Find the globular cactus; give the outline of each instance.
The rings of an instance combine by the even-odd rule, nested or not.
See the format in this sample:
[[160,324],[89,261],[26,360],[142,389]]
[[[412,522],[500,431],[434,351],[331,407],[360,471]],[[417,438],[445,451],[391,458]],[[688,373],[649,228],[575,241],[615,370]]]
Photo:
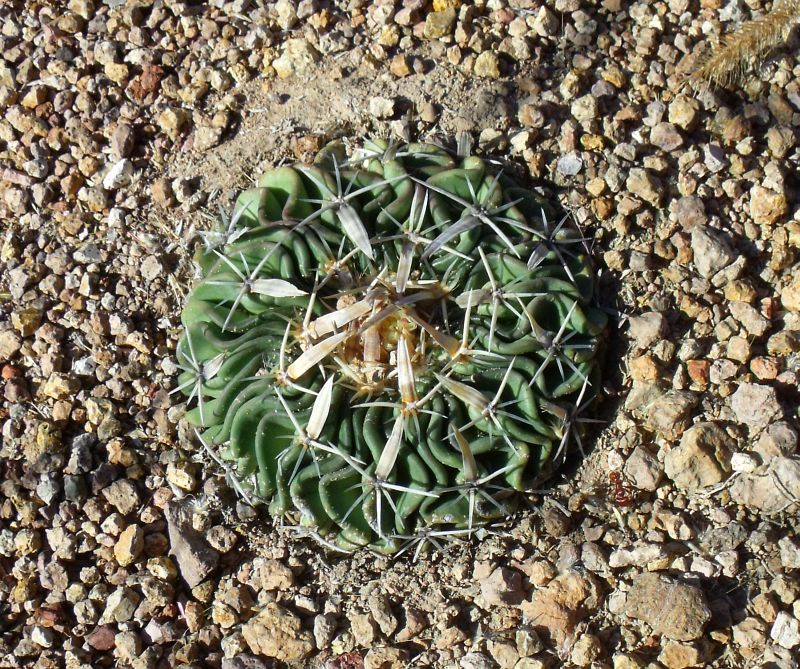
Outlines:
[[177,383],[192,405],[185,416],[209,451],[234,474],[236,488],[252,499],[269,502],[269,511],[347,551],[364,546],[386,553],[471,533],[514,512],[524,491],[553,472],[584,431],[588,409],[599,390],[598,354],[607,321],[593,304],[596,280],[581,237],[554,203],[519,185],[479,157],[454,155],[432,144],[395,145],[373,140],[348,155],[340,142],[324,148],[311,166],[284,166],[266,174],[237,200],[233,214],[219,232],[207,233],[198,257],[202,275],[181,313],[185,331],[176,351],[182,372]]

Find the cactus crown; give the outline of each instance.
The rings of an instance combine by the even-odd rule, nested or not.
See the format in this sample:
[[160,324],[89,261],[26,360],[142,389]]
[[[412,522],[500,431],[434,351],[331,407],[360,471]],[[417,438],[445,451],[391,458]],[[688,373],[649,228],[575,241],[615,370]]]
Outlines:
[[372,140],[348,156],[341,142],[322,149],[312,166],[281,167],[262,176],[256,187],[239,195],[232,217],[217,232],[207,233],[198,260],[203,275],[181,313],[185,331],[176,350],[182,372],[177,385],[193,405],[185,417],[214,456],[228,467],[241,494],[268,502],[270,511],[348,551],[364,545],[386,553],[466,534],[514,512],[522,491],[556,469],[573,441],[579,444],[587,410],[599,389],[597,353],[606,324],[604,314],[592,305],[596,281],[581,238],[555,206],[474,156],[456,156],[431,144],[394,145]]

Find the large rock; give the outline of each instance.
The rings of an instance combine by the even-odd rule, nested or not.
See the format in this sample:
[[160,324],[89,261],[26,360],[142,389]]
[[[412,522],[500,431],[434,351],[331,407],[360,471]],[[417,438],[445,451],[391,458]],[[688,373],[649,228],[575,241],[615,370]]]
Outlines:
[[432,12],[427,15],[423,30],[423,36],[427,39],[438,39],[451,34],[455,25],[457,17],[456,10],[452,6],[439,11]]
[[800,279],[797,280],[785,287],[781,292],[781,301],[783,306],[788,310],[796,313],[800,313]]
[[736,259],[736,253],[728,241],[721,233],[706,226],[698,225],[693,228],[691,243],[695,266],[700,274],[706,278],[710,278],[720,270],[726,267]]
[[634,350],[648,348],[666,335],[668,331],[668,324],[663,314],[656,312],[649,312],[629,319],[629,334],[633,342],[633,346]]
[[407,653],[404,649],[388,646],[381,646],[371,648],[364,658],[364,669],[402,669],[407,666]]
[[721,427],[711,421],[694,425],[683,434],[680,445],[667,452],[664,463],[665,472],[679,487],[693,490],[713,485],[724,480],[730,471],[731,439]]
[[0,331],[0,362],[10,361],[20,349],[22,345],[22,340],[20,336],[12,330],[6,330]]
[[749,334],[758,337],[762,336],[769,330],[770,322],[755,308],[746,302],[740,301],[730,301],[729,306],[731,314],[739,323],[741,323]]
[[780,611],[777,616],[770,631],[770,636],[776,643],[784,648],[791,650],[800,646],[800,621],[785,611]]
[[742,474],[734,479],[729,489],[732,500],[741,505],[770,514],[777,513],[793,505],[800,496],[800,461],[786,457],[774,457],[765,472],[757,471],[753,473]]
[[759,437],[753,448],[765,464],[769,463],[775,457],[789,456],[795,452],[798,442],[798,434],[788,422],[781,421],[781,422],[772,423]]
[[672,123],[662,122],[652,128],[650,135],[650,143],[660,148],[665,151],[672,151],[683,145],[683,138],[681,134]]
[[703,649],[700,643],[682,643],[674,641],[668,641],[663,644],[661,652],[658,657],[658,661],[668,669],[688,669],[705,666]]
[[781,411],[775,389],[767,385],[750,383],[742,383],[731,397],[731,408],[739,421],[756,430],[762,429],[768,426]]
[[556,643],[560,644],[573,635],[577,624],[600,606],[601,595],[599,584],[593,576],[571,571],[562,574],[551,581],[543,588],[535,590],[530,596],[530,600],[522,603],[520,608],[532,626],[540,634],[551,637]]
[[678,641],[690,641],[702,637],[706,623],[711,619],[711,612],[702,591],[698,588],[657,573],[647,572],[636,577],[628,594],[625,610],[627,616],[644,621],[652,627],[654,633]]
[[782,219],[788,212],[788,205],[786,196],[782,193],[775,192],[759,185],[754,185],[750,192],[750,211],[752,219],[756,224],[763,225],[771,225],[776,223]]
[[656,490],[663,477],[663,467],[656,456],[645,445],[638,445],[628,458],[625,464],[625,475],[632,480],[634,484],[638,489],[652,491]]
[[144,548],[144,533],[141,527],[135,524],[132,524],[122,531],[114,547],[114,554],[117,561],[123,567],[128,566],[134,563]]
[[194,588],[204,581],[217,566],[219,559],[219,553],[210,546],[203,535],[195,530],[192,526],[187,511],[176,503],[169,503],[166,508],[166,516],[171,547],[171,552],[174,556],[181,575],[190,587]]
[[320,56],[316,49],[306,40],[302,38],[293,38],[285,41],[281,56],[273,61],[272,65],[279,78],[287,78],[293,75],[302,76],[307,75],[320,60]]
[[699,400],[696,394],[689,391],[670,390],[650,404],[647,409],[646,427],[670,439],[679,437],[690,424],[692,411],[697,404]]
[[313,638],[310,632],[303,629],[299,616],[273,602],[268,604],[260,613],[245,624],[242,628],[243,637],[253,653],[259,654],[286,662],[293,662],[302,660],[310,655],[315,649]]
[[664,190],[663,185],[659,179],[645,168],[632,168],[629,173],[626,183],[627,190],[647,203],[656,206],[660,205]]
[[498,566],[487,578],[482,580],[480,585],[482,598],[487,606],[515,605],[520,603],[524,596],[520,573],[514,570]]

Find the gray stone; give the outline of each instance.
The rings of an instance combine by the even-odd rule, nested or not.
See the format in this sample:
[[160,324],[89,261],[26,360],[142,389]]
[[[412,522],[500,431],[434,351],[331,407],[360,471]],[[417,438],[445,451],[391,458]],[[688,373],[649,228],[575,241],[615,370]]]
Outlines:
[[770,638],[774,640],[779,646],[790,650],[800,646],[800,621],[785,611],[780,611],[777,616],[770,631]]
[[108,502],[116,508],[122,515],[126,515],[139,507],[139,497],[137,489],[134,483],[127,479],[120,479],[112,483],[107,487],[102,490],[102,494]]
[[103,179],[103,187],[109,190],[116,190],[130,184],[133,178],[133,164],[129,159],[125,158],[113,164]]
[[64,475],[64,496],[67,501],[78,502],[85,499],[87,495],[87,488],[83,476],[77,475]]
[[722,234],[706,226],[697,225],[692,230],[692,239],[691,243],[694,256],[694,264],[700,274],[705,278],[710,278],[718,271],[730,264],[736,258],[736,254],[730,244]]
[[455,25],[457,16],[455,7],[447,7],[440,11],[434,11],[427,14],[423,30],[423,36],[427,39],[438,39],[451,34]]
[[286,78],[293,75],[302,76],[306,75],[311,72],[314,66],[320,59],[319,52],[305,38],[292,38],[286,40],[283,45],[283,51],[280,57],[276,59],[271,63],[279,78]]
[[609,566],[616,569],[633,566],[643,568],[649,565],[662,565],[668,563],[670,557],[670,553],[665,544],[647,543],[640,543],[629,547],[616,549],[611,554],[608,561]]
[[76,262],[83,264],[92,264],[104,262],[107,257],[107,253],[100,248],[95,242],[88,242],[77,248],[72,257]]
[[388,595],[375,593],[368,598],[368,605],[375,621],[380,628],[382,633],[389,639],[398,627],[398,621],[392,610]]
[[481,594],[486,604],[493,606],[512,605],[520,603],[524,597],[520,573],[514,570],[502,567],[498,567],[485,579],[480,582]]
[[777,457],[772,459],[765,471],[739,475],[733,480],[729,489],[732,500],[741,505],[770,514],[777,513],[793,505],[800,496],[800,461],[791,458]]
[[711,617],[711,611],[706,603],[706,599],[702,591],[697,587],[657,573],[643,573],[635,576],[627,598],[624,612],[627,616],[645,621],[652,627],[654,633],[678,641],[690,641],[702,637],[706,625]]
[[580,155],[576,152],[572,152],[559,158],[556,169],[561,174],[565,176],[575,176],[583,169],[583,161]]
[[31,640],[38,645],[44,648],[48,648],[52,647],[55,641],[55,632],[50,628],[37,625],[31,629]]
[[634,450],[626,461],[624,470],[627,477],[631,479],[634,484],[638,489],[652,491],[657,488],[664,474],[663,466],[658,459],[648,448],[643,445],[639,445]]
[[696,406],[699,400],[696,394],[689,391],[670,390],[666,393],[651,403],[647,409],[647,417],[646,424],[648,428],[657,432],[668,438],[676,438],[681,435],[690,423],[692,409]]
[[772,420],[782,412],[775,389],[767,385],[751,383],[742,383],[731,397],[731,407],[738,420],[756,431],[768,426]]
[[140,266],[141,275],[146,281],[151,282],[162,276],[164,270],[160,260],[155,256],[149,255],[145,257]]
[[748,334],[759,337],[767,333],[770,327],[770,322],[762,316],[760,312],[748,303],[740,301],[731,301],[729,304],[730,311],[734,318],[744,327]]
[[106,602],[104,612],[99,622],[106,623],[125,622],[131,620],[140,601],[141,597],[133,590],[126,587],[116,589],[110,594]]
[[459,663],[462,669],[495,669],[495,664],[491,659],[482,653],[474,652],[469,652],[462,657]]
[[216,567],[219,561],[219,553],[210,546],[203,535],[192,527],[190,514],[187,509],[174,502],[167,504],[165,512],[172,554],[175,558],[180,574],[190,587],[194,588],[207,578]]
[[709,144],[704,147],[704,162],[707,168],[713,173],[719,172],[730,164],[724,148],[716,144]]
[[317,615],[314,620],[313,633],[317,648],[321,651],[325,651],[330,645],[334,637],[338,625],[336,616],[330,613]]
[[631,193],[649,204],[656,206],[660,205],[663,193],[663,185],[657,177],[644,168],[632,168],[629,172],[626,182],[626,187]]
[[733,522],[722,527],[712,528],[708,530],[699,537],[699,544],[706,554],[710,554],[714,555],[722,552],[735,550],[747,540],[748,536],[748,532],[743,525],[737,522]]
[[788,537],[784,536],[779,540],[778,545],[780,550],[781,562],[784,567],[788,569],[800,569],[800,545]]
[[667,334],[668,330],[668,324],[663,314],[656,312],[650,312],[629,319],[629,334],[633,341],[633,346],[634,350],[644,349],[650,347]]
[[794,428],[787,422],[782,421],[770,424],[766,430],[760,435],[753,448],[754,452],[761,458],[764,463],[768,463],[772,458],[792,455],[796,450],[798,442],[798,435]]
[[133,129],[128,123],[120,123],[114,131],[111,137],[110,143],[113,155],[116,160],[120,160],[129,157],[133,149],[135,142],[135,134]]
[[679,487],[693,490],[713,485],[724,480],[731,469],[730,464],[732,441],[723,428],[713,422],[695,424],[682,435],[680,445],[669,450],[664,460],[665,472]]
[[598,115],[598,107],[597,100],[592,94],[588,94],[575,99],[571,106],[571,115],[582,124],[596,119]]
[[382,119],[391,118],[395,112],[395,103],[392,99],[381,97],[373,97],[369,103],[369,113],[376,118]]
[[672,151],[683,145],[683,137],[672,123],[662,122],[654,126],[650,133],[650,142],[654,145],[665,151]]
[[242,653],[232,658],[225,658],[222,662],[221,669],[270,669],[273,665],[254,655]]
[[22,339],[14,330],[6,330],[0,331],[0,361],[10,361],[20,349],[22,345]]

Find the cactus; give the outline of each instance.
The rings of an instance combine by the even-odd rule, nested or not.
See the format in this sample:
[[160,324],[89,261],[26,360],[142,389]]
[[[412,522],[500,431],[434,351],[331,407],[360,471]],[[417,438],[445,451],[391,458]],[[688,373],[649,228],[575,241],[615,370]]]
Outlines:
[[269,172],[237,199],[232,217],[216,232],[205,234],[197,259],[202,275],[182,310],[183,334],[176,351],[181,372],[176,389],[188,397],[186,418],[208,450],[232,474],[235,487],[248,498],[269,503],[269,512],[346,551],[366,546],[385,554],[468,535],[515,512],[524,491],[553,473],[584,433],[588,410],[599,390],[598,353],[606,326],[605,314],[593,304],[596,281],[583,239],[555,204],[518,184],[477,156],[453,155],[439,146],[372,141],[348,154],[340,142],[324,147],[311,166],[284,166]]

